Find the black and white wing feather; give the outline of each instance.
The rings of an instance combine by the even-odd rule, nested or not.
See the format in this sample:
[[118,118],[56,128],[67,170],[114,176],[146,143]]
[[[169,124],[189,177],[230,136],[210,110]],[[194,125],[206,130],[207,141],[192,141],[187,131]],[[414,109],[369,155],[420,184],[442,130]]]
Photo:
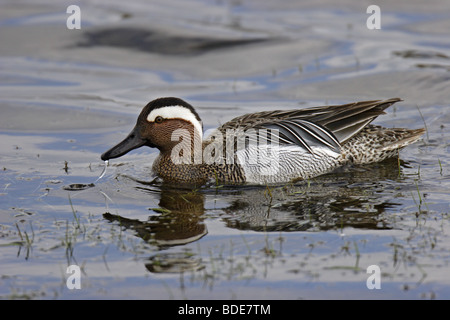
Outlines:
[[295,144],[307,150],[308,152],[313,153],[313,147],[323,147],[328,148],[336,153],[340,153],[340,144],[339,142],[332,132],[319,125],[306,120],[297,119],[293,120],[282,120],[266,123],[259,125],[261,128],[271,129],[271,137],[278,132],[278,139],[281,144]]
[[[218,130],[224,134],[229,129],[237,129],[245,131],[251,129],[264,129],[278,130],[279,134],[279,142],[286,144],[295,144],[301,146],[309,152],[313,152],[313,147],[325,147],[336,152],[340,152],[340,147],[356,135],[379,115],[384,114],[384,110],[391,105],[402,100],[398,98],[393,98],[382,101],[383,100],[364,101],[341,105],[335,105],[315,107],[305,109],[289,110],[264,111],[245,115],[237,117],[220,126]],[[261,136],[260,134],[257,141],[261,141]]]

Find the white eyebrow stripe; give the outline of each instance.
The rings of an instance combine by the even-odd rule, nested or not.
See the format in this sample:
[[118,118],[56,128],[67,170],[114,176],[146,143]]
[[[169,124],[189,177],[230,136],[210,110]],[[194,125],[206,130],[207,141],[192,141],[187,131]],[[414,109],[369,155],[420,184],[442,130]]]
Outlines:
[[201,138],[203,134],[201,122],[197,120],[195,115],[188,109],[182,106],[168,106],[152,110],[147,117],[147,121],[154,122],[157,116],[161,116],[165,119],[181,119],[189,122],[193,124],[194,128],[197,130]]

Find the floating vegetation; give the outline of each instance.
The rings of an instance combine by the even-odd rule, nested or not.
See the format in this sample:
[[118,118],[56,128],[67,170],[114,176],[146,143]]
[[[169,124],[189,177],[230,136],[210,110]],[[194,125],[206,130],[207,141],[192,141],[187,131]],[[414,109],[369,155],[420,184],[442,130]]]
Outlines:
[[95,186],[95,184],[93,183],[86,184],[78,183],[74,183],[76,184],[71,184],[63,187],[64,190],[73,191],[75,191],[84,190]]
[[[103,170],[100,175],[94,182],[94,183],[90,183],[86,184],[80,183],[69,184],[69,185],[63,187],[64,190],[73,191],[77,191],[84,190],[89,188],[94,187],[96,182],[98,181],[105,175],[107,167],[110,161],[106,160],[105,163]],[[66,164],[67,166],[67,161]]]

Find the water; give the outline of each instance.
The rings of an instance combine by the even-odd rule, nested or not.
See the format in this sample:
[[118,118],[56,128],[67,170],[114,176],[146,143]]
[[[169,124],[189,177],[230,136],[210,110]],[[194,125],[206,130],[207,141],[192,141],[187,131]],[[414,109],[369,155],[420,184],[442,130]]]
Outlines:
[[[0,45],[0,294],[1,298],[64,299],[102,298],[157,299],[450,299],[449,264],[450,260],[449,107],[449,6],[441,1],[405,5],[399,1],[382,6],[382,30],[366,29],[366,6],[323,1],[312,6],[291,1],[267,5],[256,1],[205,3],[201,1],[153,1],[151,5],[141,1],[81,4],[82,30],[67,30],[66,25],[68,2],[20,3],[2,1],[0,16]],[[403,150],[398,160],[347,169],[300,184],[275,187],[250,187],[209,186],[198,190],[168,189],[153,181],[150,171],[156,150],[142,148],[110,163],[103,177],[96,182],[105,167],[99,155],[127,135],[142,107],[150,100],[162,96],[179,96],[196,107],[208,130],[240,114],[264,110],[297,108],[362,100],[401,97],[404,101],[393,106],[375,122],[388,127],[428,128],[423,140]],[[81,290],[68,290],[68,265],[81,266]],[[381,272],[381,289],[367,289],[368,266],[379,265]]]

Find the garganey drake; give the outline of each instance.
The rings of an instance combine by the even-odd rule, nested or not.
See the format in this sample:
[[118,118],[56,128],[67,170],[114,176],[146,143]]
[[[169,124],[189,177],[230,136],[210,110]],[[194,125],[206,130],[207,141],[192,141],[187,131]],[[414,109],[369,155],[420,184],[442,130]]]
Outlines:
[[276,184],[307,179],[327,173],[338,167],[348,164],[364,164],[380,161],[398,155],[398,150],[418,140],[425,130],[421,129],[386,128],[370,124],[377,116],[384,114],[384,110],[402,99],[394,98],[386,100],[364,101],[341,105],[323,106],[297,110],[278,111],[266,111],[243,115],[235,118],[219,127],[204,139],[202,122],[198,114],[191,105],[179,98],[169,97],[152,100],[144,107],[139,116],[135,127],[124,140],[100,156],[103,161],[123,156],[131,150],[144,146],[158,148],[160,153],[153,165],[154,172],[167,183],[186,183],[198,185],[213,181],[224,183]]

